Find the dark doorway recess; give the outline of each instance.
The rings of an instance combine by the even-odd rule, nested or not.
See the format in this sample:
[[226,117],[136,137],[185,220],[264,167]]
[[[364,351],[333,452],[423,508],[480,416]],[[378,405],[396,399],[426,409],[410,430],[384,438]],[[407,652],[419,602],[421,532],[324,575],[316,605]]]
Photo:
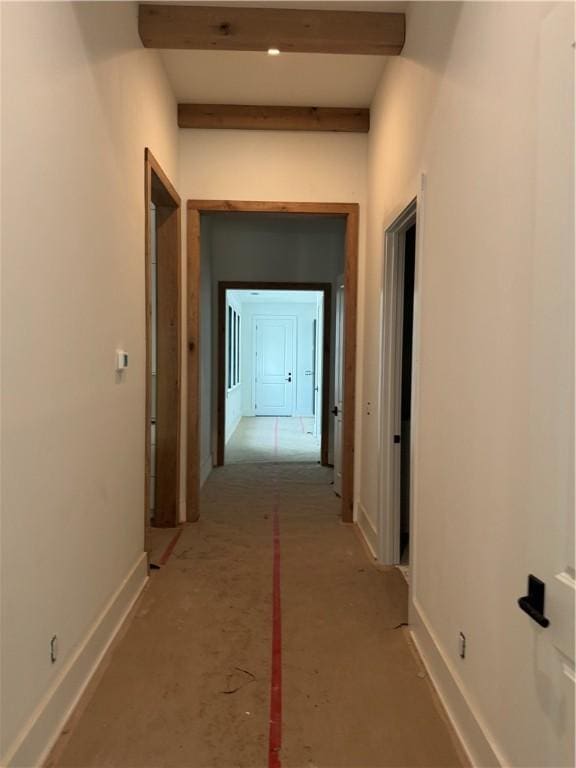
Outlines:
[[414,223],[405,233],[404,268],[402,338],[402,369],[401,392],[401,451],[400,474],[400,559],[402,563],[408,560],[410,531],[410,474],[412,375],[413,327],[415,266],[416,227]]

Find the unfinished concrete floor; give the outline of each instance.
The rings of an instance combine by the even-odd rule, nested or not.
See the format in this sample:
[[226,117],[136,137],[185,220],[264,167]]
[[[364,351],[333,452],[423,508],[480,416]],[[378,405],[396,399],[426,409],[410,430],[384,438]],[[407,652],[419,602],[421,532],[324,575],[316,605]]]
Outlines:
[[279,463],[264,465],[232,465],[214,471],[203,489],[200,522],[185,527],[168,563],[152,575],[127,628],[47,764],[71,768],[110,767],[254,768],[268,765],[272,615],[273,518],[279,516],[281,559],[282,675],[282,744],[278,762],[285,768],[373,768],[413,766],[445,768],[462,764],[454,738],[401,624],[406,621],[407,585],[396,568],[377,569],[369,560],[353,528],[339,522],[339,502],[330,489],[331,471],[317,466]]
[[277,461],[288,462],[306,462],[315,463],[320,461],[320,440],[313,436],[314,419],[307,417],[273,417],[260,416],[256,417],[243,417],[226,446],[225,453],[226,463],[256,463]]

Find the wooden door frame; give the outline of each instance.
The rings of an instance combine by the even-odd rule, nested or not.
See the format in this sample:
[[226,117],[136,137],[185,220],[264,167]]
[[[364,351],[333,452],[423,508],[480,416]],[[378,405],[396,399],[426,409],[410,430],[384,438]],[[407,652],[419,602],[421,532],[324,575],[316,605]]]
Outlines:
[[[161,491],[160,504],[155,514],[154,527],[171,527],[179,525],[180,486],[181,400],[181,283],[181,200],[174,187],[150,150],[145,148],[145,308],[146,357],[145,450],[145,549],[150,550],[150,530],[149,513],[151,464],[150,431],[152,399],[151,375],[152,303],[150,276],[152,249],[150,208],[152,202],[156,206],[157,226],[157,291],[161,292],[157,315],[158,337],[158,354],[164,357],[162,368],[165,375],[157,378],[157,414],[164,412],[169,416],[163,420],[163,428],[156,430],[157,486]],[[165,488],[158,484],[162,465],[166,466],[168,473],[175,471],[175,480],[169,479]]]
[[187,519],[192,522],[199,518],[200,440],[199,432],[200,394],[200,323],[200,309],[201,217],[203,213],[233,212],[240,213],[271,213],[302,214],[343,218],[346,224],[345,237],[345,308],[344,383],[343,466],[342,489],[342,522],[353,522],[354,488],[355,391],[356,361],[359,209],[358,203],[328,203],[204,200],[187,200],[187,329],[188,351],[187,432],[188,460],[187,465]]
[[[218,283],[217,350],[217,380],[216,443],[216,466],[223,466],[225,462],[225,429],[226,371],[225,359],[226,349],[226,291],[231,290],[246,290],[313,291],[322,292],[324,301],[324,316],[330,318],[330,322],[324,323],[323,334],[323,354],[321,437],[320,462],[323,466],[329,466],[329,407],[331,336],[331,303],[332,287],[331,283],[242,281],[222,281]],[[325,376],[324,371],[329,372]]]

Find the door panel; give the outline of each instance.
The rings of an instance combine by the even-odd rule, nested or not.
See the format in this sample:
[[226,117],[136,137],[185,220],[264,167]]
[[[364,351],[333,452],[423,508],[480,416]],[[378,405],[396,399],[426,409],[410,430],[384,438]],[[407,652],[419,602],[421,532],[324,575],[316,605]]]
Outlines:
[[295,337],[296,319],[292,317],[256,317],[254,326],[256,355],[255,364],[255,415],[292,416],[294,409],[294,398],[296,371],[295,366]]
[[[534,247],[531,263],[533,286],[531,306],[533,316],[530,377],[527,381],[530,407],[527,422],[530,426],[530,460],[526,473],[526,499],[522,530],[526,555],[522,582],[532,573],[545,582],[545,613],[551,624],[544,633],[528,618],[524,619],[526,632],[533,633],[538,644],[538,675],[549,681],[560,671],[566,676],[563,687],[552,691],[566,724],[574,722],[574,699],[576,678],[574,633],[576,589],[574,546],[574,257],[574,174],[573,25],[573,9],[570,4],[558,4],[546,17],[541,30],[538,72],[535,87],[538,121],[536,164],[538,183],[533,226]],[[547,758],[554,756],[555,764],[574,764],[574,729],[570,726],[562,729],[561,738],[550,729]],[[544,763],[544,755],[536,758]]]

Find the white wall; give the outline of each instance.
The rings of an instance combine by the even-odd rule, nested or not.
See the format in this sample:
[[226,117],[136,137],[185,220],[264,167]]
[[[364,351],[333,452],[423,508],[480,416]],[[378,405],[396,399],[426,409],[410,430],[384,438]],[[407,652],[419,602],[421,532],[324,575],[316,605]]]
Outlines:
[[255,360],[254,337],[254,318],[258,316],[268,317],[281,316],[288,316],[296,318],[296,369],[292,372],[295,391],[294,416],[313,416],[313,376],[304,372],[313,370],[313,324],[316,314],[316,294],[312,293],[314,303],[304,302],[242,303],[243,318],[242,371],[244,385],[243,416],[254,416],[254,372]]
[[[574,319],[573,78],[573,8],[572,4],[505,3],[423,3],[409,6],[407,45],[402,56],[388,64],[373,103],[369,153],[369,202],[364,306],[366,331],[363,396],[365,405],[378,403],[380,374],[379,343],[384,230],[419,191],[420,172],[428,176],[419,225],[421,270],[416,288],[420,315],[414,517],[412,543],[412,614],[417,638],[479,765],[496,756],[505,766],[563,766],[573,764],[573,684],[563,672],[562,659],[554,647],[566,609],[552,599],[556,574],[568,565],[573,534]],[[531,571],[547,581],[552,626],[543,632],[516,605]],[[378,467],[375,461],[361,463],[360,502],[366,516],[378,527]],[[378,446],[379,409],[366,407],[362,425],[362,456],[373,456]],[[468,636],[468,654],[464,661],[457,656],[459,630]]]
[[[156,54],[143,50],[137,34],[137,6],[120,3],[2,3],[2,334],[2,655],[1,748],[4,761],[20,746],[15,763],[35,766],[94,662],[145,578],[144,537],[145,353],[144,298],[144,149],[148,145],[173,181],[177,183],[177,135],[175,105]],[[119,379],[114,371],[116,347],[125,348],[131,357],[129,370]],[[55,633],[59,641],[59,660],[51,665],[49,643]]]
[[243,413],[243,401],[244,399],[243,392],[245,388],[244,381],[242,381],[226,393],[225,410],[225,442],[227,443],[234,433],[241,420]]

